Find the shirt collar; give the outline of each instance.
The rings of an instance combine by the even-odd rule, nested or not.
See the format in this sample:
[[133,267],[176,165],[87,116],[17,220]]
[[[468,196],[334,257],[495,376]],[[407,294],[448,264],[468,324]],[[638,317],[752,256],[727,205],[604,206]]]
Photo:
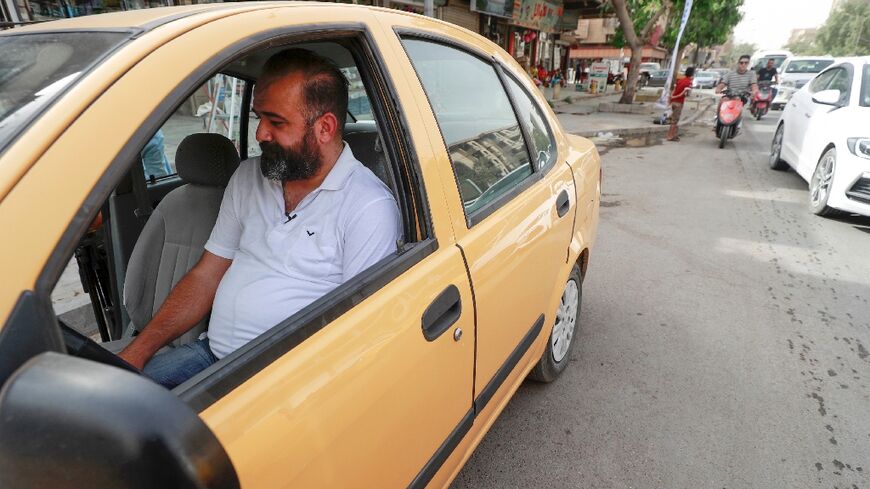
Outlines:
[[344,149],[340,154],[336,162],[319,187],[322,190],[341,190],[345,185],[351,174],[358,163],[348,144],[344,142]]

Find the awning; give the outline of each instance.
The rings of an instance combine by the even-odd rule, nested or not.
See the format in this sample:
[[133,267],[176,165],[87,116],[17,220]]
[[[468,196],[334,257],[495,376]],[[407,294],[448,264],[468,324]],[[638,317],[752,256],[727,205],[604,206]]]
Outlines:
[[[621,55],[627,57],[631,57],[631,48],[627,47],[623,48],[618,48],[610,46],[594,45],[596,46],[582,46],[573,48],[569,51],[569,58],[584,59],[592,59],[596,58],[609,59],[618,59]],[[642,51],[642,58],[651,59],[662,60],[667,56],[667,51],[663,48],[649,46],[645,46]]]

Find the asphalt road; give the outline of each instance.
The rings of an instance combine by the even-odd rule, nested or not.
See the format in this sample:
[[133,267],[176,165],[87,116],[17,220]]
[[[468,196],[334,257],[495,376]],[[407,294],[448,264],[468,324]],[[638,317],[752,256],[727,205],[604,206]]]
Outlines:
[[832,219],[814,217],[807,209],[807,185],[796,173],[769,171],[766,159],[778,112],[761,121],[747,121],[744,133],[720,151],[710,129],[695,128],[680,142],[649,147],[612,149],[605,154],[601,223],[584,288],[581,324],[567,372],[552,385],[525,382],[454,482],[454,488],[870,488],[870,218]]

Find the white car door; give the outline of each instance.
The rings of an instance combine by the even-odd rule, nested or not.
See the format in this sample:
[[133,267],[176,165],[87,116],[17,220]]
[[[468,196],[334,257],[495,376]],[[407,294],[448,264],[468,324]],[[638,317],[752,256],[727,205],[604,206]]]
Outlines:
[[803,175],[800,171],[802,157],[801,152],[808,124],[816,105],[812,100],[812,95],[826,88],[836,73],[835,69],[831,69],[818,76],[805,88],[796,92],[789,102],[785,114],[786,123],[783,142],[783,146],[785,159]]
[[[807,97],[806,109],[802,112],[805,119],[805,130],[802,138],[799,142],[799,156],[796,171],[807,180],[811,177],[824,148],[831,140],[829,133],[837,118],[837,107],[814,102],[811,97]],[[833,69],[828,72],[833,74],[829,82],[825,84],[823,90],[839,90],[841,94],[840,103],[847,103],[853,75],[843,66]]]

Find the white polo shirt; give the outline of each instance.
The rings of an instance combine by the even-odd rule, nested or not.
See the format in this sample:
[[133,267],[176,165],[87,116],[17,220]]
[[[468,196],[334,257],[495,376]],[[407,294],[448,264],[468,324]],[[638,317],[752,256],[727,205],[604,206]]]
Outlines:
[[218,358],[222,358],[396,250],[396,244],[401,232],[401,221],[397,205],[389,188],[354,157],[347,143],[334,166],[319,187],[304,198],[294,211],[295,217],[287,223],[282,184],[262,177],[258,157],[243,161],[230,180],[225,192],[218,217],[205,249],[216,255],[233,260],[217,289],[210,320],[208,335],[211,349]]

